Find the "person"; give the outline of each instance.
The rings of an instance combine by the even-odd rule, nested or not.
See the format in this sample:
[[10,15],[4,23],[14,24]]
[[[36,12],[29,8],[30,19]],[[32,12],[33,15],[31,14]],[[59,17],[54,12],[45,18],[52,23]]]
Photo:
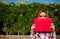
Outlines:
[[[56,39],[56,32],[55,32],[55,26],[53,22],[52,21],[50,27],[52,30],[51,32],[42,32],[42,31],[39,32],[39,31],[37,31],[39,29],[40,30],[41,28],[40,29],[38,28],[38,29],[34,29],[37,28],[36,26],[36,24],[33,23],[31,27],[31,34],[30,34],[30,37],[31,39]],[[51,19],[54,20],[50,17],[49,16],[46,10],[38,10],[38,12],[37,12],[37,19],[46,19],[46,18],[51,18]],[[46,28],[46,30],[49,30]],[[45,24],[46,25],[49,23]],[[38,26],[38,27],[40,27]],[[36,30],[36,31],[35,31]]]

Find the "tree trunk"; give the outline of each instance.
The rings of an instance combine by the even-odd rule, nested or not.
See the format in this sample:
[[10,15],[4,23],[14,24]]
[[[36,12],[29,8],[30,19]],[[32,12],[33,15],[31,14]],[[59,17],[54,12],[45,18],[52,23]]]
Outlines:
[[19,36],[19,32],[18,30],[18,34]]
[[7,33],[6,31],[6,35],[10,35]]

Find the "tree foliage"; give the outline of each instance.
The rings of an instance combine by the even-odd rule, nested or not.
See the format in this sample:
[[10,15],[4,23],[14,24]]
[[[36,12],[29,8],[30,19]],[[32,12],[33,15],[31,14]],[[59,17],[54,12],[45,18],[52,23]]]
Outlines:
[[53,21],[56,26],[56,32],[59,32],[60,27],[59,29],[60,23],[60,16],[59,18],[60,14],[60,4],[51,4],[47,5],[38,3],[33,2],[35,3],[27,4],[21,4],[18,6],[13,3],[12,3],[8,5],[0,4],[0,20],[4,21],[3,22],[4,27],[2,29],[5,33],[16,34],[14,33],[26,34],[30,33],[30,28],[33,23],[33,18],[38,16],[36,15],[38,10],[40,9],[44,10],[43,9],[47,10],[47,11],[51,18],[52,16],[53,20]]

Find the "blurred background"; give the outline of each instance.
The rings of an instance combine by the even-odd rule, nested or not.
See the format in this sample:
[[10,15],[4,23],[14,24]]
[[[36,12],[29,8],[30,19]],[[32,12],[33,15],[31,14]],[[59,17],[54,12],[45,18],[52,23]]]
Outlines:
[[33,23],[33,18],[36,17],[38,16],[36,15],[38,10],[40,9],[44,10],[45,9],[47,11],[51,18],[53,18],[53,21],[56,27],[56,33],[59,34],[60,34],[60,0],[0,0],[0,35],[3,35],[1,34],[6,35],[6,34],[13,35],[29,35],[30,34],[30,30],[31,26]]

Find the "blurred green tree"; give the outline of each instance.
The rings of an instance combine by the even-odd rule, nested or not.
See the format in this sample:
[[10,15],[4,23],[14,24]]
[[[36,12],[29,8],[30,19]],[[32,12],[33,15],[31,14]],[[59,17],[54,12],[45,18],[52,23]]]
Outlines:
[[29,34],[30,32],[31,25],[33,24],[33,20],[36,16],[37,18],[37,12],[39,9],[43,9],[41,10],[45,9],[48,13],[50,16],[51,17],[53,18],[53,21],[56,26],[56,31],[57,33],[60,32],[59,29],[60,31],[59,25],[60,27],[60,16],[59,18],[60,14],[60,4],[51,4],[47,5],[34,2],[35,3],[27,4],[20,4],[19,6],[14,4],[15,3],[12,3],[8,5],[0,4],[0,20],[4,21],[3,22],[3,24],[4,26],[2,30],[6,33],[13,34],[17,33],[18,35],[21,34],[26,35],[24,34]]

